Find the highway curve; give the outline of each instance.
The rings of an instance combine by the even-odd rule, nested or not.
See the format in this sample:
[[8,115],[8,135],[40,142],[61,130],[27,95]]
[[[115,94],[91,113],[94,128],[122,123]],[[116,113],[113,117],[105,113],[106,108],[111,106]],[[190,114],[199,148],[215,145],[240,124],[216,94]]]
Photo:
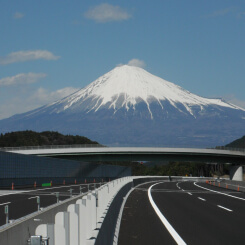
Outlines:
[[204,245],[220,244],[224,245],[229,244],[245,244],[244,226],[245,216],[245,196],[243,192],[230,191],[198,182],[191,182],[155,182],[142,185],[135,189],[129,196],[124,208],[119,235],[119,245],[140,244],[142,245],[147,244],[175,244]]

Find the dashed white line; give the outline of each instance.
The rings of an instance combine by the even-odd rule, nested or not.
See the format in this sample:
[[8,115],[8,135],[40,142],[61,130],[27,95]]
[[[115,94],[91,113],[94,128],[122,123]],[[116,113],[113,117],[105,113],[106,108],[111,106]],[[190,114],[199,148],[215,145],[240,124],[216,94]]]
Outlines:
[[0,204],[0,206],[10,204],[12,202],[8,202]]
[[193,194],[189,192],[187,194],[191,195]]
[[227,208],[220,205],[217,205],[218,207],[230,212],[233,212],[233,210]]
[[203,201],[207,201],[206,200],[200,197],[197,198],[201,200]]
[[245,199],[243,198],[238,197],[231,195],[221,192],[212,190],[201,186],[199,185],[195,182],[194,181],[194,185],[198,187],[212,192],[221,194],[227,196],[237,199],[245,201]]
[[148,190],[148,197],[151,204],[156,213],[160,219],[161,221],[169,232],[178,245],[186,245],[186,243],[184,241],[175,230],[168,221],[163,215],[155,203],[151,195],[151,191],[152,187],[160,183],[155,183],[157,184],[153,184]]

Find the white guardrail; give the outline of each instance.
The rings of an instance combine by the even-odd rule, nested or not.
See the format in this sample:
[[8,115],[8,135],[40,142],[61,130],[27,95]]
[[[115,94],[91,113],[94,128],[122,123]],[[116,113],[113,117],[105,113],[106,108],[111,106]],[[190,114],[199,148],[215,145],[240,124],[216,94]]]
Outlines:
[[127,184],[133,181],[133,177],[124,177],[107,183],[94,191],[91,191],[77,200],[75,204],[70,204],[68,207],[66,212],[58,212],[55,216],[55,224],[41,224],[36,228],[35,235],[30,237],[28,244],[33,245],[90,245],[95,244],[99,231],[111,203],[120,189]]

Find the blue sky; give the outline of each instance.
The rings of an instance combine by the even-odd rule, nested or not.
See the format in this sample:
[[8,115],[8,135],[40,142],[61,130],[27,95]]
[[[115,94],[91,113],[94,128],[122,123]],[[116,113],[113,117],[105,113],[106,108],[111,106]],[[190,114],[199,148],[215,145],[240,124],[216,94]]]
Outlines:
[[134,64],[142,67],[153,74],[179,85],[193,93],[209,98],[220,97],[245,108],[245,59],[245,0],[239,0],[136,0],[127,1],[117,0],[112,1],[82,0],[50,0],[1,0],[0,7],[0,119],[30,110],[64,97],[78,89],[84,87],[119,64]]

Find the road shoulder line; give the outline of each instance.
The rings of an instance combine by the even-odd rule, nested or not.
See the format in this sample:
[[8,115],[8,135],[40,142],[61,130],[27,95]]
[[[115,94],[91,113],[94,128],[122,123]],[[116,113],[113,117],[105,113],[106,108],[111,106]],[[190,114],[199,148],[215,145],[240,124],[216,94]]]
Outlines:
[[157,183],[150,186],[150,188],[148,190],[148,197],[151,204],[156,213],[160,219],[161,221],[169,232],[173,238],[176,242],[177,244],[182,245],[186,245],[186,243],[184,241],[175,230],[164,216],[159,209],[155,203],[151,195],[151,189],[156,185],[161,183]]

